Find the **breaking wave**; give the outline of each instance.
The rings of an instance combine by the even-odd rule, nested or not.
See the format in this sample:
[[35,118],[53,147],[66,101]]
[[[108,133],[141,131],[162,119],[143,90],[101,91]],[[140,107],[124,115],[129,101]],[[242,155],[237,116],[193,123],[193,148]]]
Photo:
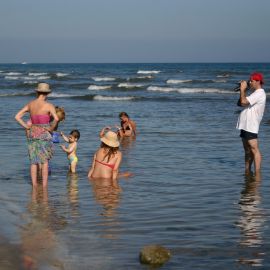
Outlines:
[[136,74],[157,74],[161,72],[162,71],[156,70],[140,70],[136,72],[138,73]]
[[168,92],[176,92],[184,94],[187,93],[212,93],[229,94],[234,94],[234,92],[232,91],[218,89],[212,88],[181,88],[163,87],[154,86],[150,86],[146,89],[149,91],[153,91]]
[[106,101],[124,101],[133,100],[136,98],[134,97],[121,97],[109,96],[105,96],[97,95],[96,97],[95,95],[93,99],[95,100]]
[[129,83],[122,83],[118,84],[118,87],[121,88],[129,88],[127,89],[132,88],[141,88],[145,86],[146,85],[141,84]]
[[115,81],[116,79],[117,78],[109,77],[92,77],[93,80],[98,82],[101,81]]
[[104,86],[92,85],[91,85],[87,88],[90,90],[104,90],[112,88],[111,87],[111,85],[106,85],[108,86],[102,85]]

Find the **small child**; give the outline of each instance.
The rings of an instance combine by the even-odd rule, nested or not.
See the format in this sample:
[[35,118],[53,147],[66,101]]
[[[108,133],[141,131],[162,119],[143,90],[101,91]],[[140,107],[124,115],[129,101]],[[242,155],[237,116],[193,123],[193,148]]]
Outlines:
[[64,140],[69,143],[68,149],[67,147],[66,149],[65,145],[60,145],[63,151],[67,153],[67,157],[69,161],[69,171],[73,173],[75,173],[78,160],[78,158],[76,154],[77,146],[77,141],[79,140],[80,136],[80,132],[77,130],[72,130],[69,135],[68,137],[62,132],[60,133]]
[[[65,120],[65,111],[63,107],[56,106],[55,108],[57,116],[58,116],[59,120],[59,121],[56,126],[53,132],[52,133],[52,139],[53,143],[60,143],[59,137],[60,135],[58,131],[57,133],[58,125],[59,123]],[[51,120],[53,120],[52,118]]]

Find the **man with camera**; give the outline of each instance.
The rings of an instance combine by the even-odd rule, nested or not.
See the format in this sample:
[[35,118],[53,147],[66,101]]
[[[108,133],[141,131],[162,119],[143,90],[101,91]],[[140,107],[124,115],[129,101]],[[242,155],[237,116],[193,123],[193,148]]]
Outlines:
[[[264,89],[261,88],[264,83],[263,76],[261,73],[252,73],[248,82],[244,81],[240,81],[240,97],[238,103],[238,105],[244,108],[240,114],[238,120],[237,127],[240,131],[240,136],[242,140],[245,153],[245,171],[248,175],[251,171],[251,168],[253,161],[255,166],[255,174],[258,174],[260,172],[261,164],[262,159],[258,144],[258,136],[259,126],[263,116],[266,100],[266,95]],[[247,91],[248,87],[253,92],[247,97]]]

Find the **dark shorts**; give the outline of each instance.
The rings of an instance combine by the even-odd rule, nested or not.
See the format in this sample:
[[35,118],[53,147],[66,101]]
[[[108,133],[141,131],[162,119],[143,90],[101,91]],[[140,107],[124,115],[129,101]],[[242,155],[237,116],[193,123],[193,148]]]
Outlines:
[[257,139],[258,135],[259,134],[249,132],[244,130],[240,130],[240,137],[247,140]]

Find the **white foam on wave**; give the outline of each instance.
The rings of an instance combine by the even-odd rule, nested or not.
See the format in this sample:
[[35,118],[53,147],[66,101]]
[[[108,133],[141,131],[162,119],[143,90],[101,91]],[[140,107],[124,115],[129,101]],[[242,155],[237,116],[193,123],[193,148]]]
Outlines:
[[39,73],[32,72],[28,73],[28,76],[35,76],[33,77],[40,76],[44,76],[48,74],[46,73]]
[[28,80],[23,82],[25,83],[23,84],[37,84],[38,82],[39,81],[34,81]]
[[16,76],[5,76],[4,78],[8,80],[17,80],[21,78],[17,76]]
[[91,78],[95,81],[115,81],[115,78],[111,77],[93,77]]
[[90,90],[104,90],[112,88],[111,87],[111,85],[106,85],[108,86],[102,85],[104,86],[92,85],[91,85],[87,88]]
[[140,70],[136,72],[138,73],[136,74],[157,74],[161,72],[162,71],[156,70]]
[[149,75],[147,76],[141,76],[135,77],[138,79],[152,79],[155,77],[153,75]]
[[120,97],[106,96],[96,95],[98,96],[94,96],[93,100],[94,98],[94,100],[107,101],[124,101],[136,99],[133,97]]
[[223,75],[218,75],[215,77],[220,78],[227,78],[231,75],[227,74],[221,74]]
[[22,74],[23,73],[17,72],[9,72],[5,74],[8,76],[18,76]]
[[64,77],[70,75],[67,73],[63,73],[60,72],[56,73],[56,76],[59,77]]
[[36,78],[39,80],[45,80],[50,79],[50,76],[40,76]]
[[128,83],[121,83],[117,85],[119,86],[117,87],[122,88],[140,88],[145,86],[142,84]]
[[25,77],[21,77],[20,79],[25,80],[45,80],[50,79],[50,76],[23,76]]
[[149,91],[153,91],[168,92],[177,91],[177,88],[163,87],[154,86],[150,86],[146,89]]
[[0,97],[16,96],[27,96],[31,94],[33,94],[32,90],[31,92],[27,92],[21,93],[22,92],[16,93],[10,93],[0,94]]
[[59,93],[53,93],[55,92],[51,93],[48,95],[51,97],[57,98],[66,97],[74,97],[78,95],[74,95]]
[[192,82],[192,80],[184,80],[174,79],[170,79],[165,82],[168,84],[178,84]]
[[187,93],[212,93],[229,94],[234,94],[234,92],[226,90],[217,89],[213,88],[181,88],[163,87],[153,86],[149,86],[147,89],[147,90],[152,91],[169,92],[176,92],[184,94]]
[[177,89],[178,94],[179,93],[184,93],[182,94],[189,93],[209,93],[226,94],[234,94],[234,92],[226,90],[217,89],[213,88],[183,88],[181,89]]

